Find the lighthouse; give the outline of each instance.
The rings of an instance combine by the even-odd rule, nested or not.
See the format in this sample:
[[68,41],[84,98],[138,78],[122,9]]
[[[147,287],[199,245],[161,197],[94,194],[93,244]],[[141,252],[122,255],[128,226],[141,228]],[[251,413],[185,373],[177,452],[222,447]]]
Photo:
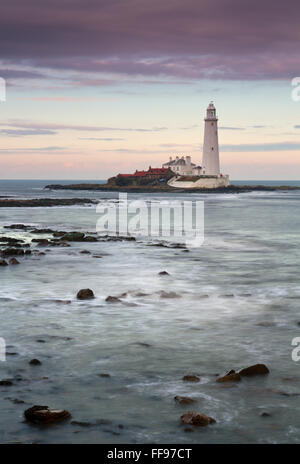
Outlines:
[[214,102],[210,102],[206,112],[205,124],[204,133],[203,156],[202,161],[202,169],[203,175],[208,176],[220,176],[219,148],[218,141],[218,131],[217,122],[216,109],[213,103]]

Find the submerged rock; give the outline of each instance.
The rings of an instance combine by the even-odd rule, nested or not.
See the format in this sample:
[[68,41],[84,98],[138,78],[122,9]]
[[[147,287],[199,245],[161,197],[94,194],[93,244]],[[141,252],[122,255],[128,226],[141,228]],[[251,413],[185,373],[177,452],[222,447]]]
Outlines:
[[108,296],[105,300],[106,302],[111,303],[117,303],[121,302],[120,298],[113,296]]
[[177,403],[182,404],[191,404],[197,402],[197,400],[189,397],[181,396],[175,396],[174,399]]
[[162,271],[157,274],[163,276],[165,275],[169,275],[170,274],[166,271]]
[[81,289],[77,294],[77,299],[83,300],[88,299],[92,299],[94,298],[94,294],[92,290],[88,288],[86,289]]
[[216,423],[216,420],[211,417],[204,414],[193,411],[188,411],[188,412],[182,415],[180,419],[183,424],[199,426],[206,426],[210,424]]
[[20,264],[20,262],[15,258],[11,258],[9,261],[9,263],[13,265]]
[[263,417],[270,417],[271,415],[271,414],[265,411],[261,413],[260,416]]
[[15,256],[19,256],[24,255],[24,250],[20,248],[16,248],[10,247],[12,248],[7,248],[3,250],[2,249],[1,255],[4,257]]
[[223,382],[230,382],[241,381],[241,376],[240,374],[235,372],[236,371],[230,371],[230,372],[223,376],[216,379],[216,382],[222,383]]
[[84,427],[89,427],[93,425],[92,423],[81,421],[77,421],[73,420],[75,421],[71,421],[71,425],[74,425]]
[[1,259],[3,260],[0,260],[0,266],[7,266],[8,264],[5,260]]
[[61,240],[70,241],[82,241],[84,238],[85,234],[81,232],[71,232],[64,234],[61,238]]
[[0,380],[0,386],[12,386],[13,384],[13,382],[8,379],[3,379],[5,380]]
[[183,378],[184,381],[193,382],[199,382],[200,380],[200,378],[198,376],[194,375],[185,375]]
[[243,369],[239,371],[239,374],[242,376],[247,376],[264,375],[268,374],[270,372],[268,368],[265,364],[256,364]]
[[67,410],[57,409],[51,409],[47,406],[42,406],[36,405],[24,411],[24,415],[27,421],[38,424],[47,424],[65,420],[71,417],[71,414]]
[[39,360],[35,358],[33,359],[28,363],[31,365],[35,365],[35,366],[43,364]]
[[175,292],[171,291],[169,292],[161,291],[160,293],[160,297],[163,298],[181,298],[181,295],[180,295]]

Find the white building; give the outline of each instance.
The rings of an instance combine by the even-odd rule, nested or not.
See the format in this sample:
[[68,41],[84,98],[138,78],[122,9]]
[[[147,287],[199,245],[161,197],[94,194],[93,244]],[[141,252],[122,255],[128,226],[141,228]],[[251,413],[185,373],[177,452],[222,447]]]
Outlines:
[[205,121],[204,136],[203,150],[202,167],[203,174],[206,175],[220,176],[219,148],[218,141],[218,130],[217,123],[216,110],[212,101],[210,103],[207,109]]
[[170,168],[175,174],[179,176],[182,176],[199,175],[195,173],[201,171],[201,167],[200,166],[196,166],[191,160],[191,156],[182,157],[176,156],[177,157],[173,160],[171,156],[169,160],[169,161],[163,164],[162,167],[165,168]]
[[[179,158],[178,156],[173,160],[171,156],[168,162],[163,164],[163,167],[168,167],[177,175],[168,182],[172,187],[189,188],[212,188],[225,187],[229,185],[229,176],[220,173],[219,149],[218,140],[218,131],[216,109],[212,101],[210,103],[206,111],[204,134],[203,152],[202,161],[202,166],[197,166],[191,162],[191,157],[189,156]],[[184,176],[194,176],[198,179],[184,180]]]

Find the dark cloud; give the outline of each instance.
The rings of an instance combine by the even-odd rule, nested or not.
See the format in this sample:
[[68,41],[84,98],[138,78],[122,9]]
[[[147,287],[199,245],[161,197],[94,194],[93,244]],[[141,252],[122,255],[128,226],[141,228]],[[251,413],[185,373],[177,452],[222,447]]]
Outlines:
[[77,139],[81,140],[85,140],[100,141],[122,141],[126,139],[122,138],[108,138],[92,137],[80,137]]
[[289,0],[288,4],[279,0],[151,0],[44,0],[11,0],[1,5],[0,29],[1,59],[12,64],[29,64],[36,68],[63,70],[67,69],[83,73],[93,72],[150,77],[157,76],[184,79],[215,78],[228,79],[280,79],[289,78],[299,74],[300,4],[299,0]]
[[40,152],[54,152],[64,150],[66,149],[66,147],[60,146],[47,146],[45,147],[29,147],[9,148],[1,148],[0,150],[0,154],[22,154]]
[[245,128],[241,127],[231,127],[223,126],[219,126],[219,130],[245,130]]
[[140,132],[158,132],[163,131],[168,129],[165,127],[141,128],[112,127],[100,126],[79,125],[75,125],[54,123],[39,123],[22,120],[11,120],[4,122],[0,123],[0,126],[11,127],[22,129],[27,129],[33,131],[60,131],[64,130],[75,131],[90,131],[94,132],[109,131]]
[[27,136],[46,135],[55,135],[56,133],[55,131],[43,129],[1,129],[0,131],[0,135],[3,135],[9,137],[23,137]]

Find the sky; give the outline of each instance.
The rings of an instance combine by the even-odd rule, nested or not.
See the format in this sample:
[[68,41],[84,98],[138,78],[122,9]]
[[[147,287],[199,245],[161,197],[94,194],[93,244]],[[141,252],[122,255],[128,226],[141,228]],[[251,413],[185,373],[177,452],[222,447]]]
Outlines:
[[152,166],[159,167],[172,156],[191,155],[196,165],[201,164],[205,110],[210,101],[214,101],[218,116],[221,171],[236,180],[300,180],[300,80],[294,79],[300,75],[300,2],[296,0],[163,0],[14,0],[2,0],[0,10],[0,179],[105,179],[118,173],[129,173]]

